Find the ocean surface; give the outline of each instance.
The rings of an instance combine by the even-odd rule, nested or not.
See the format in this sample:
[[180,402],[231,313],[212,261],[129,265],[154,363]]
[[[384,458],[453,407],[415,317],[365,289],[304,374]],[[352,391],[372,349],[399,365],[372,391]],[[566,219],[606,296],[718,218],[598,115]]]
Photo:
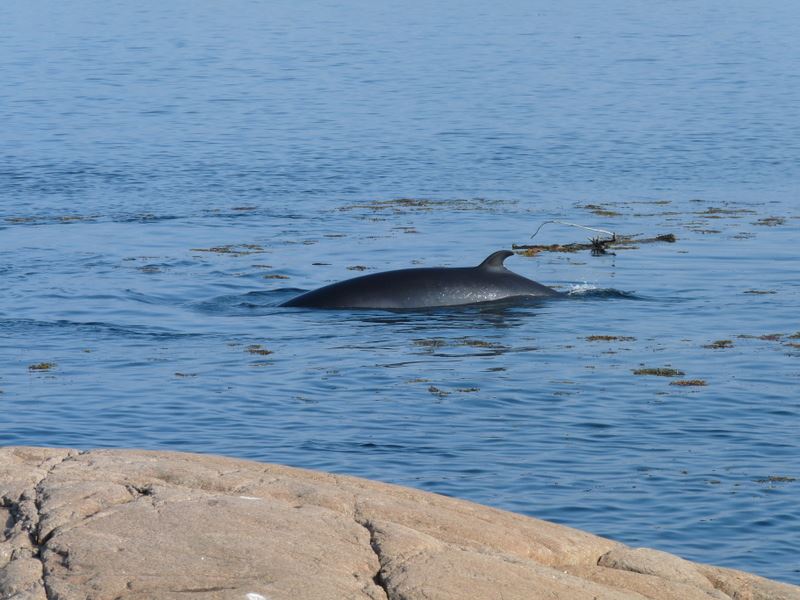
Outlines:
[[[0,444],[167,449],[228,455],[363,476],[463,498],[570,525],[622,541],[800,584],[800,46],[796,41],[800,10],[795,2],[534,2],[190,2],[5,2],[0,11]],[[505,262],[511,270],[571,294],[551,301],[403,312],[292,310],[276,306],[299,292],[341,279],[392,268],[476,265],[493,251],[518,245],[584,242],[595,233],[556,223],[538,226],[556,219],[643,239],[672,233],[675,242],[630,243],[610,254],[522,251]]]

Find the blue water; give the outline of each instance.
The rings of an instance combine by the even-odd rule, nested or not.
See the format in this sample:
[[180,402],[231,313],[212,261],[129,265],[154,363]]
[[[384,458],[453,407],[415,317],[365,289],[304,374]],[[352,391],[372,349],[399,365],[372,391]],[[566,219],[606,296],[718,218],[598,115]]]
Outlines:
[[[795,39],[800,10],[791,2],[636,3],[426,2],[111,2],[11,2],[0,7],[0,444],[160,448],[224,454],[358,475],[444,493],[571,525],[619,540],[800,584],[800,310],[798,247],[800,240],[800,48]],[[673,232],[677,242],[646,244],[610,255],[548,253],[508,258],[507,267],[572,295],[542,303],[411,312],[321,311],[276,308],[295,293],[343,278],[396,267],[476,264],[494,250],[527,243],[540,223],[553,218],[648,237]],[[551,223],[532,241],[542,243],[584,242],[588,232]],[[674,378],[633,374],[635,369],[670,367],[686,373]],[[670,386],[674,380],[704,379],[706,386]]]

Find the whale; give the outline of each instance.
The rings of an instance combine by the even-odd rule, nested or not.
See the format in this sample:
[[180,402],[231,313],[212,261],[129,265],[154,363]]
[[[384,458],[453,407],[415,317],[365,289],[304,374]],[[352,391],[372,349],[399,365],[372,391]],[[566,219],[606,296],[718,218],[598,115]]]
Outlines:
[[329,309],[414,309],[470,305],[519,298],[544,298],[562,296],[560,292],[508,270],[504,265],[504,260],[515,253],[507,250],[499,250],[490,255],[478,265],[473,267],[449,267],[411,268],[374,273],[338,282],[304,293],[285,302],[280,306]]

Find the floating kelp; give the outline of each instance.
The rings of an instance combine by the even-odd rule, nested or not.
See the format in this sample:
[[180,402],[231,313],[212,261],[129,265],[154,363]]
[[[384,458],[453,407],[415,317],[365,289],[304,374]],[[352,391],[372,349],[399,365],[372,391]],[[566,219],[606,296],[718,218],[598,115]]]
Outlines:
[[267,356],[266,355],[274,354],[272,353],[274,352],[265,348],[260,344],[255,344],[247,346],[245,350],[250,354]]
[[662,368],[642,368],[633,370],[633,375],[661,376],[664,377],[673,377],[686,375],[685,373],[678,369],[660,367]]
[[441,398],[448,396],[451,392],[446,391],[432,385],[428,387],[429,394],[430,393]]
[[737,208],[728,208],[710,207],[703,211],[692,213],[705,218],[720,218],[724,216],[730,216],[728,217],[738,218],[737,215],[752,214],[756,214],[756,211],[751,209]]
[[42,362],[34,364],[28,366],[28,371],[48,371],[56,367],[58,365],[53,362]]
[[703,346],[704,348],[713,349],[721,349],[732,348],[734,345],[732,340],[726,339],[721,340],[717,340],[708,344]]
[[402,214],[412,212],[425,212],[440,209],[459,211],[478,211],[495,210],[499,207],[517,203],[513,201],[501,200],[492,200],[484,198],[440,200],[417,198],[397,198],[386,200],[378,200],[342,206],[337,210],[344,211],[367,211],[381,213],[389,213]]
[[766,341],[780,341],[784,335],[780,333],[773,333],[771,334],[756,335],[746,334],[741,334],[736,337],[743,339],[756,339]]
[[771,217],[763,218],[753,223],[753,225],[773,227],[785,224],[785,218],[772,216]]
[[500,349],[506,350],[504,346],[500,344],[483,340],[465,337],[454,339],[434,338],[413,340],[413,344],[420,347],[432,349],[447,347],[466,347],[477,348]]
[[234,256],[240,256],[263,253],[267,251],[262,246],[255,244],[227,244],[229,245],[218,246],[207,248],[192,248],[191,252],[202,252],[220,254],[224,254]]
[[707,386],[707,381],[700,379],[694,379],[690,380],[678,380],[670,382],[670,385],[674,386],[691,387],[702,387]]
[[786,476],[781,476],[771,475],[764,478],[754,480],[755,482],[763,484],[766,483],[783,483],[794,482],[798,480],[794,477]]
[[598,216],[609,217],[614,217],[621,216],[622,213],[612,210],[600,205],[592,204],[587,204],[579,207],[584,209],[589,210],[594,214]]
[[159,266],[155,265],[144,265],[136,268],[137,270],[143,273],[159,273],[163,271]]

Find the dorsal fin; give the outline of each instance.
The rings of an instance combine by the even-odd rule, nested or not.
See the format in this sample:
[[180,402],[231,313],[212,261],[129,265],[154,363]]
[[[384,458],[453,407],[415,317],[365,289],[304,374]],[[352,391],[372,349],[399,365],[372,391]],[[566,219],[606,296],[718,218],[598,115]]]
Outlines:
[[486,258],[478,267],[481,269],[491,269],[504,268],[503,261],[514,254],[513,252],[506,250],[501,250],[493,253]]

